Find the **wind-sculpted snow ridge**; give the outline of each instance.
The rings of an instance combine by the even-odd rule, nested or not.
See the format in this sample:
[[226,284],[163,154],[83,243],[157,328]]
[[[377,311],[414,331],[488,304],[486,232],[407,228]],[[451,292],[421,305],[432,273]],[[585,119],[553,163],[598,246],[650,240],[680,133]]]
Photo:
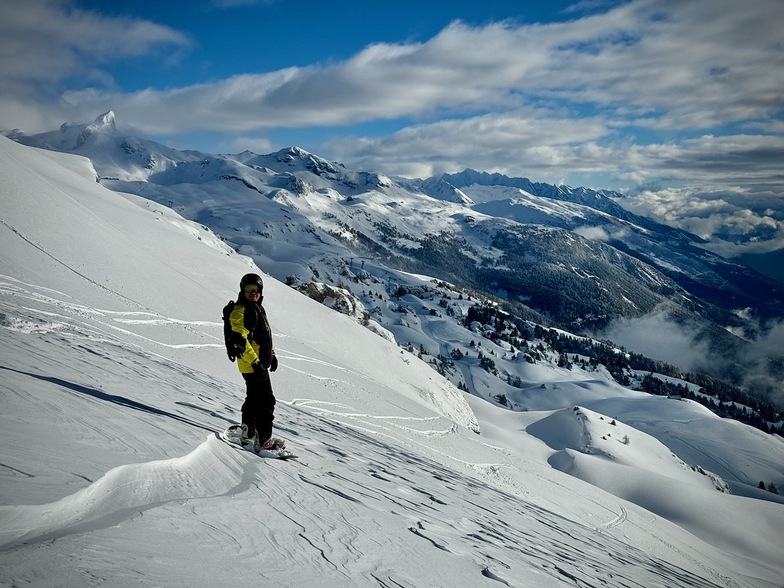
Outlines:
[[237,454],[212,435],[191,453],[181,458],[120,466],[109,471],[101,478],[84,489],[53,503],[37,505],[0,506],[0,549],[64,536],[70,533],[88,531],[118,523],[132,514],[171,501],[221,495],[240,485],[243,479],[242,460]]
[[[176,576],[188,585],[201,582],[212,585],[232,567],[262,562],[260,579],[274,585],[362,586],[432,586],[479,585],[484,577],[508,586],[592,585],[599,580],[607,587],[656,586],[727,587],[718,573],[687,557],[678,563],[652,556],[605,533],[604,529],[636,524],[624,507],[599,529],[583,525],[485,483],[480,476],[467,476],[421,455],[407,451],[358,430],[298,410],[288,418],[297,428],[308,432],[308,438],[299,439],[307,464],[274,465],[226,446],[213,435],[186,457],[117,467],[86,488],[53,504],[1,508],[2,547],[6,550],[26,544],[65,540],[80,545],[99,532],[110,545],[120,540],[140,541],[163,522],[176,521],[180,531],[171,545],[200,546],[201,570],[179,569]],[[94,552],[85,544],[82,566],[96,565]],[[156,548],[161,559],[170,558],[174,547],[162,545]],[[193,511],[191,520],[172,519],[173,511]],[[147,580],[156,584],[165,578],[147,570]],[[116,571],[113,580],[139,581]],[[227,537],[236,547],[227,550]],[[214,544],[218,551],[203,548]]]
[[[326,586],[338,585],[338,578],[353,586],[370,585],[435,586],[480,585],[483,576],[509,586],[557,586],[564,582],[590,586],[600,578],[603,586],[724,586],[712,570],[692,571],[648,555],[590,527],[583,526],[483,482],[480,476],[467,476],[414,452],[407,452],[361,432],[331,424],[314,425],[313,435],[324,438],[336,435],[343,441],[333,446],[311,445],[310,449],[321,457],[310,460],[310,468],[284,471],[299,478],[297,483],[285,488],[294,504],[319,504],[318,508],[293,514],[295,526],[324,560]],[[380,549],[377,538],[379,529],[395,538]],[[274,496],[278,489],[278,480],[269,479],[266,493]],[[393,567],[394,557],[407,561],[407,568]],[[619,526],[632,523],[613,515],[611,522]]]

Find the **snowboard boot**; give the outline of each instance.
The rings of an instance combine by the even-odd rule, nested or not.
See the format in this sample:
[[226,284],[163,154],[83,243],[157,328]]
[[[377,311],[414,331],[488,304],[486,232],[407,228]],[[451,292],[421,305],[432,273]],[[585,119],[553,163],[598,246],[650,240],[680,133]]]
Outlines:
[[266,450],[274,451],[275,450],[281,450],[285,448],[285,441],[279,438],[273,436],[261,445],[261,449]]
[[243,447],[249,447],[247,446],[258,444],[258,440],[256,432],[254,427],[243,422],[241,426],[241,431],[240,442]]

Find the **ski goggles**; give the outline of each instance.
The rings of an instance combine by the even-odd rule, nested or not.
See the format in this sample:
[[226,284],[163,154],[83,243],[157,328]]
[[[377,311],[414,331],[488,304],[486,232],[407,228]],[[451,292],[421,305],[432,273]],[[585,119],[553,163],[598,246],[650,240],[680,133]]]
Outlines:
[[243,293],[254,293],[261,294],[262,291],[260,286],[254,285],[249,285],[244,287],[243,291],[245,292]]

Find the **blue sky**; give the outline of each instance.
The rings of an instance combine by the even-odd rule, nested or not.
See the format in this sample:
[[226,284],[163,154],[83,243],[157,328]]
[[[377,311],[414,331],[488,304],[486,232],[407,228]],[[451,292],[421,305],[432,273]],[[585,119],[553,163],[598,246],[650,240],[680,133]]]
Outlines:
[[573,3],[566,1],[537,2],[501,1],[486,3],[473,1],[435,0],[424,2],[412,0],[384,1],[335,0],[328,2],[301,0],[295,3],[271,0],[225,2],[200,0],[191,3],[117,0],[77,2],[78,7],[95,11],[106,16],[130,15],[151,20],[183,33],[189,38],[188,56],[169,71],[144,71],[143,62],[112,65],[112,70],[123,77],[126,91],[140,90],[148,86],[187,85],[199,80],[253,72],[261,72],[348,59],[370,44],[381,43],[426,42],[455,20],[478,26],[509,19],[530,22],[549,22],[568,18]]
[[265,153],[293,145],[356,169],[417,178],[470,168],[547,182],[623,190],[628,208],[707,237],[719,253],[762,252],[784,248],[784,31],[781,0],[585,0],[581,2],[367,1],[194,0],[190,1],[0,0],[0,129],[34,133],[56,128],[64,122],[89,122],[104,111],[114,110],[120,132],[157,140],[171,147],[221,153],[249,150]]

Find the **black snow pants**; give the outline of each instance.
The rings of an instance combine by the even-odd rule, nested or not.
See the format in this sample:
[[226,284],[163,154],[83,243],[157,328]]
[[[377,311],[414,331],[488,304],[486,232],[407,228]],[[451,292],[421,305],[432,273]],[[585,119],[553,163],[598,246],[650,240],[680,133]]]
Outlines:
[[272,432],[276,400],[273,393],[268,370],[264,368],[258,368],[252,373],[242,374],[246,384],[246,398],[241,409],[243,423],[253,426],[258,434],[259,440],[262,444],[272,436]]

